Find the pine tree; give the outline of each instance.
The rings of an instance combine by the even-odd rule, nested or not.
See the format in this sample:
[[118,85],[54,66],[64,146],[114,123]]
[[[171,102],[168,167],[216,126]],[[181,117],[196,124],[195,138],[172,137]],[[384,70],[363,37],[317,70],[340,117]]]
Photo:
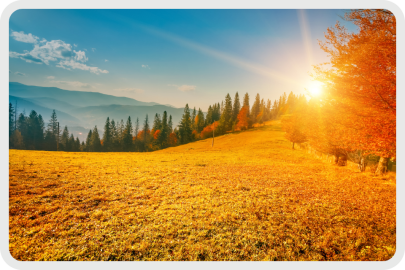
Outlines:
[[224,133],[231,130],[232,128],[232,119],[233,115],[232,110],[232,101],[230,96],[229,93],[228,93],[225,98],[225,103],[222,110],[221,117],[219,121],[219,124],[218,129],[220,133]]
[[28,146],[29,140],[29,129],[28,127],[27,118],[24,113],[20,113],[20,114],[17,121],[17,128],[19,131],[23,140],[23,143],[20,145],[24,145],[25,149],[28,149],[29,145]]
[[255,101],[252,107],[251,112],[251,118],[254,124],[255,123],[257,122],[257,117],[260,112],[260,96],[261,95],[257,94],[255,100]]
[[197,113],[195,106],[191,115],[192,130],[195,130],[196,129],[195,124],[195,119],[197,115]]
[[162,124],[159,135],[158,134],[157,145],[162,149],[167,147],[169,133],[169,129],[167,121],[167,113],[168,112],[164,111],[162,120]]
[[153,131],[154,132],[161,129],[162,122],[160,118],[160,116],[157,112],[155,115],[153,127],[152,129]]
[[111,131],[111,137],[112,147],[112,151],[118,151],[119,149],[118,132],[116,124],[113,118],[110,123]]
[[58,134],[58,125],[57,116],[55,110],[52,111],[51,117],[47,126],[47,131],[48,129],[49,134],[47,134],[46,144],[48,149],[57,150],[57,142],[58,138],[60,138],[60,130]]
[[238,92],[236,92],[234,100],[233,109],[233,114],[232,121],[233,123],[236,122],[237,118],[238,115],[241,107],[239,98]]
[[82,150],[80,149],[81,147],[80,141],[78,137],[76,137],[75,146],[75,151],[79,152],[80,151]]
[[75,147],[76,143],[75,145],[75,140],[73,134],[71,134],[68,141],[68,145],[66,151],[76,151]]
[[96,125],[92,132],[90,143],[91,147],[91,149],[90,151],[98,152],[101,151],[101,144],[99,134],[97,128],[97,126]]
[[92,137],[92,131],[90,128],[88,135],[86,139],[86,151],[88,152],[92,151],[91,139]]
[[213,110],[211,104],[208,109],[205,121],[205,126],[207,126],[213,123]]
[[11,143],[11,137],[14,132],[15,128],[15,111],[11,103],[9,103],[9,140]]
[[195,131],[196,129],[197,133],[202,133],[200,132],[204,129],[205,125],[204,114],[200,108],[199,109],[197,115],[198,118],[196,122],[196,126]]
[[184,109],[184,113],[182,117],[182,119],[179,125],[179,131],[180,139],[180,143],[184,144],[190,142],[192,138],[192,126],[190,112],[188,104],[187,103]]
[[62,133],[62,135],[60,141],[60,150],[64,151],[68,151],[69,135],[68,128],[66,125]]
[[244,97],[243,103],[243,107],[247,107],[247,117],[250,118],[250,106],[249,99],[249,95],[247,92]]
[[112,144],[113,146],[112,137],[112,133],[111,124],[109,118],[110,117],[107,117],[106,122],[104,127],[103,142],[103,150],[106,152],[108,152],[112,150]]
[[123,150],[129,152],[130,150],[131,152],[133,148],[132,139],[132,125],[131,116],[128,116],[128,118],[127,122],[125,126],[124,132],[123,143]]
[[170,135],[173,131],[173,126],[172,117],[170,114],[168,124],[169,131],[169,133]]

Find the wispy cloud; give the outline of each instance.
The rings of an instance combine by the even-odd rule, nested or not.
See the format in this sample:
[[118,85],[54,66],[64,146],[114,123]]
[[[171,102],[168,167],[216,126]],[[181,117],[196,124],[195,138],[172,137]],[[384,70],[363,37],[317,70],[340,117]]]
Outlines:
[[55,76],[47,76],[47,80],[48,79],[52,80],[55,79]]
[[247,61],[243,59],[225,52],[217,50],[176,35],[151,27],[134,23],[131,24],[138,28],[140,28],[149,33],[159,37],[170,41],[185,47],[221,60],[229,63],[233,65],[251,72],[286,82],[295,86],[302,87],[302,85],[284,74],[280,73],[276,70],[271,69],[266,66],[252,62]]
[[74,48],[75,47],[79,46],[77,44],[73,44]]
[[37,43],[39,39],[39,37],[35,36],[30,33],[29,34],[25,34],[23,31],[19,32],[14,31],[11,33],[11,37],[12,37],[17,41],[27,43]]
[[19,41],[34,44],[34,48],[30,51],[25,51],[22,53],[9,51],[9,57],[21,59],[29,63],[44,64],[48,65],[52,62],[60,61],[55,66],[69,70],[74,69],[87,70],[94,74],[107,73],[109,71],[100,69],[97,67],[93,67],[83,64],[88,61],[85,51],[80,51],[72,50],[72,45],[69,44],[61,40],[46,41],[44,38],[39,45],[37,41],[39,38],[30,34],[27,35],[22,32],[12,32],[10,35]]
[[114,89],[114,91],[127,93],[131,93],[140,94],[144,93],[144,90],[143,89],[135,88],[124,88],[120,89]]
[[110,60],[105,59],[105,62],[108,62]]
[[141,67],[144,68],[150,69],[151,68],[147,65],[142,64]]
[[16,75],[21,76],[25,76],[27,75],[21,72],[18,72],[18,71],[14,73]]
[[83,83],[78,81],[56,81],[52,80],[48,82],[57,84],[66,85],[76,88],[83,88],[90,89],[94,88],[94,87],[87,83]]
[[94,52],[96,51],[96,48],[94,48],[90,49]]
[[170,84],[167,86],[172,86],[177,87],[177,89],[183,92],[185,92],[192,91],[196,89],[196,86],[194,85],[179,85],[181,86],[177,85]]

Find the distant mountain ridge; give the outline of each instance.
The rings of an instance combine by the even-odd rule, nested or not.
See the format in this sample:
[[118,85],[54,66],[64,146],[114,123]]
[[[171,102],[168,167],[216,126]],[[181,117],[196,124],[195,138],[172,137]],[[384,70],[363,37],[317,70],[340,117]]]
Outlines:
[[162,116],[164,111],[167,111],[168,115],[172,115],[174,128],[180,121],[185,108],[176,108],[170,105],[163,105],[152,102],[142,102],[134,99],[123,97],[119,97],[93,92],[86,92],[65,90],[54,87],[48,87],[30,86],[14,82],[10,82],[9,95],[9,101],[14,107],[17,100],[18,115],[23,112],[27,115],[33,110],[42,115],[46,126],[54,109],[55,109],[62,130],[66,124],[70,133],[72,133],[82,141],[85,140],[88,131],[97,125],[101,137],[107,116],[119,123],[123,119],[125,123],[129,115],[131,116],[133,126],[138,116],[141,130],[142,128],[146,114],[148,114],[150,126],[152,126],[156,112]]
[[151,102],[144,102],[136,100],[131,98],[123,97],[119,97],[111,95],[104,94],[96,92],[75,91],[69,90],[65,90],[55,87],[50,87],[34,86],[26,85],[16,82],[9,82],[9,95],[24,98],[50,98],[62,101],[78,107],[94,106],[115,104],[120,105],[147,106],[160,105],[159,103]]

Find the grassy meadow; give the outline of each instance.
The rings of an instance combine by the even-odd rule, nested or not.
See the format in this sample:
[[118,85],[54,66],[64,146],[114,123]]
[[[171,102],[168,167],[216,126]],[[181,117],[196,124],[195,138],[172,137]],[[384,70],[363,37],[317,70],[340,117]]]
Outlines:
[[11,255],[18,260],[276,260],[388,260],[394,255],[396,248],[396,176],[393,172],[379,178],[368,172],[360,173],[348,167],[337,167],[302,150],[293,150],[281,131],[279,122],[268,122],[267,125],[243,132],[234,133],[215,138],[214,148],[210,139],[149,153],[80,153],[9,150],[9,246]]

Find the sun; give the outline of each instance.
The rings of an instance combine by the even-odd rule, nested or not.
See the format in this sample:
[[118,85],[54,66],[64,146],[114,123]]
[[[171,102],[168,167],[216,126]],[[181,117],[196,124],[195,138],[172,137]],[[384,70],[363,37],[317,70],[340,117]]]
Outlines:
[[322,89],[324,84],[322,82],[316,81],[312,81],[310,85],[308,91],[309,89],[310,94],[313,96],[318,96],[322,93]]

